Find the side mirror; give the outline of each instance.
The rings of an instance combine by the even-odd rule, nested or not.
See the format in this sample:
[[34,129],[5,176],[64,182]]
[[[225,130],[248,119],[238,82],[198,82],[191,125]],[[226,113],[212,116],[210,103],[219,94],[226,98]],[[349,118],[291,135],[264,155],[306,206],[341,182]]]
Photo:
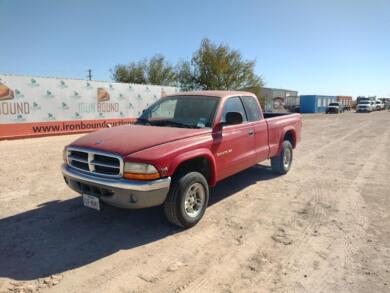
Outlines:
[[228,112],[226,115],[226,122],[223,124],[228,125],[241,124],[243,121],[243,117],[241,113],[237,112]]

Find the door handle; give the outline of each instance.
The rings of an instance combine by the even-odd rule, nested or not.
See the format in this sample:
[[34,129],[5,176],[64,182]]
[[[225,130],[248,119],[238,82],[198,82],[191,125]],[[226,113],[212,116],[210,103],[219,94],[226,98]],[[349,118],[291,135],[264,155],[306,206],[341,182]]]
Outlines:
[[255,133],[254,132],[253,130],[249,130],[248,133],[249,136],[251,136]]

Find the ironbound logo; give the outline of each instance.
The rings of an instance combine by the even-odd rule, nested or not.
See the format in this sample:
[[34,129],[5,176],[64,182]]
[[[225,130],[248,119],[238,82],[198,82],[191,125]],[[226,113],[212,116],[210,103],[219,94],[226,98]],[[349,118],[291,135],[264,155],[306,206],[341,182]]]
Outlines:
[[17,89],[15,89],[15,98],[24,98],[24,95],[21,93],[22,92]]
[[42,96],[45,98],[49,98],[50,99],[55,97],[53,93],[49,90],[46,90],[45,94]]
[[14,92],[9,88],[7,86],[0,82],[0,101],[7,100],[15,99],[14,98]]
[[13,100],[15,96],[13,90],[12,90],[4,84],[0,82],[0,102],[2,102],[0,105],[0,115],[17,115],[21,117],[22,117],[21,114],[30,114],[30,104],[26,102],[18,102],[10,101],[8,100]]
[[81,97],[81,96],[78,91],[73,91],[73,94],[69,97],[75,99],[80,99]]
[[35,79],[31,78],[29,83],[27,84],[28,86],[33,88],[34,87],[38,87],[39,85],[39,84]]
[[108,101],[110,100],[110,96],[108,92],[104,88],[100,87],[98,88],[97,89],[97,101],[100,102]]
[[64,80],[61,80],[59,86],[61,88],[68,88],[68,86]]

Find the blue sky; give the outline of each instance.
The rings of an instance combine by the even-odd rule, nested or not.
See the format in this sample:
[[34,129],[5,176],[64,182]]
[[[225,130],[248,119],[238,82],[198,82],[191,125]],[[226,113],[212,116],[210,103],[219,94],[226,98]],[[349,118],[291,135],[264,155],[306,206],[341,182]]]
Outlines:
[[245,59],[257,60],[256,73],[262,75],[267,86],[295,89],[302,94],[357,95],[369,95],[390,96],[390,0],[243,0],[239,1],[175,0],[112,1],[95,0],[37,0],[33,1],[9,0],[0,0],[0,73],[85,78],[88,68],[92,68],[94,79],[107,80],[111,79],[110,69],[119,63],[126,63],[162,53],[172,64],[181,59],[189,59],[199,46],[201,39],[206,37],[217,43],[223,42],[241,51]]

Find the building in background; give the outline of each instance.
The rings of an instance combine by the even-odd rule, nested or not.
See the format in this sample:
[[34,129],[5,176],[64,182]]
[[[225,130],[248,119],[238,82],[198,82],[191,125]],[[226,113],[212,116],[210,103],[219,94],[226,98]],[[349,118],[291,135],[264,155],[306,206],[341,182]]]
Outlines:
[[338,96],[337,95],[336,100],[339,102],[343,105],[344,109],[349,110],[351,110],[352,104],[352,97],[350,96]]
[[261,88],[260,92],[258,95],[259,98],[264,100],[264,111],[271,112],[279,112],[294,111],[299,105],[299,97],[297,91],[283,89],[271,88],[267,88],[263,87],[265,88]]
[[301,95],[300,98],[300,112],[303,113],[317,113],[326,112],[326,107],[330,104],[328,103],[334,102],[337,100],[336,96],[332,96],[312,95]]

